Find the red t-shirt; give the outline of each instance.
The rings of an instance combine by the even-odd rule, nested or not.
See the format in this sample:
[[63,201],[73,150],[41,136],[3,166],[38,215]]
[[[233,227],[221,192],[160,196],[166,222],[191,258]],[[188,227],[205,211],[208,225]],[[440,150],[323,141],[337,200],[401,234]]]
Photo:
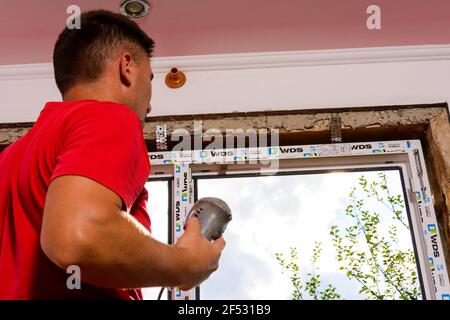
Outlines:
[[[82,282],[81,289],[67,289],[66,282],[70,275],[50,261],[43,252],[40,246],[40,234],[44,204],[48,187],[52,180],[62,175],[80,175],[100,183],[118,194],[124,203],[124,208],[150,231],[150,219],[146,211],[147,191],[143,188],[151,170],[143,137],[143,130],[137,115],[127,107],[116,103],[85,100],[72,102],[51,102],[46,104],[33,128],[24,136],[0,153],[0,299],[141,299],[141,290],[111,289],[98,288]],[[60,232],[64,232],[63,225]]]

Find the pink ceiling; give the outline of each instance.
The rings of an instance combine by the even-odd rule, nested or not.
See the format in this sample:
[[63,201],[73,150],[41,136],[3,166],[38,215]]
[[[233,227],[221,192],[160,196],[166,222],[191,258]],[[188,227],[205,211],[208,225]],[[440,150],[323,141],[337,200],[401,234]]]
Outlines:
[[[168,56],[214,54],[249,52],[305,50],[434,44],[450,44],[450,0],[238,0],[152,0],[153,9],[150,15],[139,23],[148,34],[155,39],[157,46],[155,57]],[[67,16],[66,7],[76,3],[83,10],[102,8],[117,11],[120,0],[23,0],[24,4],[17,0],[0,0],[0,64],[14,64],[50,62],[55,39],[64,26]],[[382,11],[382,30],[369,31],[366,27],[366,8],[371,4],[378,4]]]

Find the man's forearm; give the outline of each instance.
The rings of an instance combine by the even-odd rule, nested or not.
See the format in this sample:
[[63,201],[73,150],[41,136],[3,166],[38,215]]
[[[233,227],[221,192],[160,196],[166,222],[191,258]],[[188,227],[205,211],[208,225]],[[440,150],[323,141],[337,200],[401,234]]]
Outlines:
[[59,263],[60,267],[65,268],[70,264],[77,264],[81,270],[81,280],[93,285],[108,288],[135,288],[157,286],[179,286],[183,281],[183,272],[185,265],[182,253],[178,248],[164,244],[151,237],[150,233],[131,216],[123,212],[119,212],[113,216],[109,215],[107,221],[89,220],[76,227],[84,231],[73,243],[78,254],[70,256],[72,261],[66,261]]
[[77,176],[62,176],[55,179],[49,186],[47,193],[42,223],[40,244],[43,251],[49,259],[65,270],[70,265],[79,265],[81,272],[81,280],[93,285],[109,288],[133,288],[155,286],[177,286],[184,283],[199,274],[198,270],[190,271],[196,253],[187,254],[185,248],[178,246],[170,246],[157,241],[151,237],[150,233],[134,218],[121,210],[122,202],[117,194],[100,184],[88,178]]

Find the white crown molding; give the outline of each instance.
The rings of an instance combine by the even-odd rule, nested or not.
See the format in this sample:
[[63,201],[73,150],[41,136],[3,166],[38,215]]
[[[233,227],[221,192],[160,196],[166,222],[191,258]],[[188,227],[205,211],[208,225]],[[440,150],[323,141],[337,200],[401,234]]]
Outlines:
[[51,79],[54,77],[52,63],[41,63],[37,64],[30,64],[8,65],[0,65],[0,81],[17,80],[40,79]]
[[417,61],[450,60],[450,45],[428,45],[424,46],[408,46],[350,49],[295,51],[252,53],[214,55],[192,56],[182,56],[158,58],[153,59],[153,68],[154,72],[166,72],[173,67],[177,67],[186,71],[206,71],[221,70],[274,68],[331,65],[362,64]]
[[[382,63],[422,61],[450,60],[450,45],[424,45],[422,46],[405,46],[370,48],[325,50],[295,51],[252,53],[213,55],[185,56],[163,57],[151,59],[154,73],[165,73],[175,66],[185,71],[210,71],[221,70],[254,69],[313,66]],[[52,63],[7,65],[0,66],[0,80],[48,79],[53,77]]]

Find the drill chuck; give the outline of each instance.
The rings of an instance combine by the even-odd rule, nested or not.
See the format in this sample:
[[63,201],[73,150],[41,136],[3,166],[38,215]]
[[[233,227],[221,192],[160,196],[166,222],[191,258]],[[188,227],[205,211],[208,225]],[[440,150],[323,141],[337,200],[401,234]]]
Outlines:
[[227,204],[223,200],[212,197],[206,197],[198,200],[192,207],[189,213],[187,221],[193,216],[199,219],[202,237],[203,236],[209,240],[216,240],[223,234],[228,224],[232,219],[232,215],[231,210]]

